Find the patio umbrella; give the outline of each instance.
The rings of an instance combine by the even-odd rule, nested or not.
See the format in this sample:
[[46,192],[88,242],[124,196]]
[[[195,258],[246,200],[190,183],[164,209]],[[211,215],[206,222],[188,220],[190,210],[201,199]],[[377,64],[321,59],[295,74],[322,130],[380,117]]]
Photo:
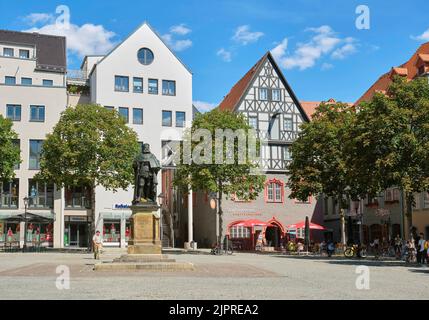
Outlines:
[[[287,226],[287,229],[293,229],[291,230],[301,229],[305,228],[305,221],[303,221],[298,223],[292,224]],[[309,225],[310,230],[326,230],[326,228],[322,226],[315,223],[310,222]]]
[[305,223],[305,234],[304,243],[306,247],[306,251],[308,251],[308,249],[310,242],[310,225],[309,221],[308,216],[306,216]]

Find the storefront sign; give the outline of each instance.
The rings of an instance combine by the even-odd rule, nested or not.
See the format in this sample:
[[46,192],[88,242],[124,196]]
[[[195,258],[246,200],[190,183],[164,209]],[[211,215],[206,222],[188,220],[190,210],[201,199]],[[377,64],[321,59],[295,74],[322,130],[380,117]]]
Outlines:
[[129,209],[130,207],[130,205],[128,204],[115,204],[113,208],[114,209]]
[[83,216],[70,216],[69,219],[70,217],[70,221],[77,222],[85,222],[87,221],[87,217]]

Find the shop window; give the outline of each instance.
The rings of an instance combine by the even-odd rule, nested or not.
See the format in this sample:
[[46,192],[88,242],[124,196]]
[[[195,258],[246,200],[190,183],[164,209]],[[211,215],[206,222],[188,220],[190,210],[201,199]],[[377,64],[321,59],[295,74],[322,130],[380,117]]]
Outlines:
[[108,243],[115,242],[120,242],[120,221],[113,221],[105,220],[103,224],[103,241]]
[[250,238],[250,228],[242,226],[234,226],[230,227],[230,236],[232,239],[245,238]]
[[6,181],[0,182],[0,208],[18,208],[19,185],[19,179],[14,179],[11,181]]
[[30,201],[29,202],[29,208],[53,208],[53,204],[54,186],[52,183],[47,183],[39,182],[33,179],[29,179],[29,186],[28,193]]
[[0,235],[0,242],[16,242],[20,240],[20,227],[19,223],[0,222],[0,231],[3,231]]
[[283,203],[284,199],[284,187],[283,189],[284,184],[280,180],[274,179],[268,181],[265,185],[265,201],[268,202],[279,203]]
[[89,188],[88,187],[80,186],[75,186],[73,187],[67,187],[65,188],[65,192],[66,208],[78,208],[76,209],[90,208],[91,206],[91,193]]

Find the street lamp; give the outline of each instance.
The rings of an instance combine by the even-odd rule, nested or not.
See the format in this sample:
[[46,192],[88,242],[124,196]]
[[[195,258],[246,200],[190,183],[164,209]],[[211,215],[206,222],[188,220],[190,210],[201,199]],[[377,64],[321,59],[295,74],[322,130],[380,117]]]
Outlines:
[[162,248],[163,229],[162,224],[163,226],[163,216],[162,209],[165,197],[166,196],[162,193],[161,193],[157,196],[159,204],[159,208],[161,208],[160,217],[160,224],[159,228],[160,234],[161,246]]
[[23,198],[25,211],[24,212],[24,239],[23,252],[25,252],[27,247],[26,242],[27,244],[27,209],[29,201],[29,199],[30,198],[27,197]]

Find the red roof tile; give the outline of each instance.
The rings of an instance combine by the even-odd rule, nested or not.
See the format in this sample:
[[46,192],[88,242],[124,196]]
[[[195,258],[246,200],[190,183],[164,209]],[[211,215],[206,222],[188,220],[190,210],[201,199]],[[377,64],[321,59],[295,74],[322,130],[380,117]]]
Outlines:
[[239,81],[238,81],[235,85],[234,85],[230,91],[224,98],[222,102],[220,103],[219,108],[221,110],[233,110],[245,92],[253,77],[255,73],[258,69],[260,65],[265,59],[269,53],[266,53]]
[[375,92],[386,92],[393,79],[393,75],[400,74],[398,75],[406,76],[409,81],[420,75],[419,68],[421,66],[420,61],[424,63],[429,63],[429,42],[428,42],[421,45],[407,62],[395,68],[392,68],[390,72],[385,73],[355,102],[355,106],[359,104],[363,101],[367,101],[371,99]]

